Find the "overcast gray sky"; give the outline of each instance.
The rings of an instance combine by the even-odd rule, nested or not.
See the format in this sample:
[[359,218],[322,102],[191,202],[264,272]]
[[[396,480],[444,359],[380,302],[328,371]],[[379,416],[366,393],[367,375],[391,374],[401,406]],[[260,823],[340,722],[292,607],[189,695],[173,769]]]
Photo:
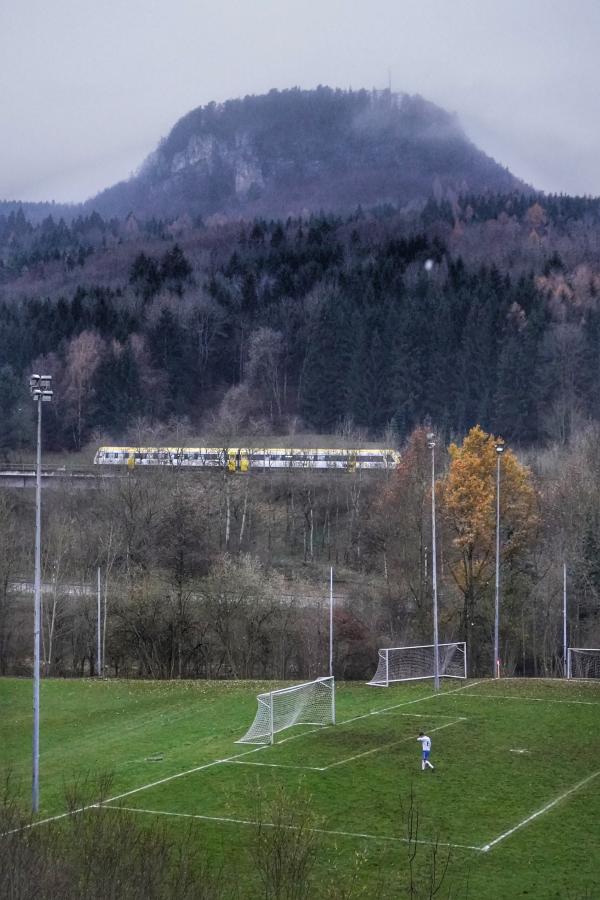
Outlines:
[[600,195],[600,0],[168,0],[0,0],[0,199],[77,201],[131,174],[183,113],[208,102],[295,86],[310,88],[320,83],[343,88],[386,87],[390,72],[393,90],[420,94],[457,114],[471,139],[516,175],[546,191]]

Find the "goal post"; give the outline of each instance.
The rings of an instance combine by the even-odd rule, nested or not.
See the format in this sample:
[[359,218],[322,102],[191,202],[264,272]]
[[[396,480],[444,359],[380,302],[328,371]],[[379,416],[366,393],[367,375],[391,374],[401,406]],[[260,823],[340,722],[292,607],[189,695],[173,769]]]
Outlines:
[[567,678],[578,678],[587,679],[600,678],[600,648],[568,648],[567,653]]
[[257,696],[258,706],[254,721],[244,736],[235,743],[262,744],[273,744],[277,733],[296,725],[309,725],[322,726],[335,724],[335,681],[333,677],[323,677],[312,681],[273,691],[261,693]]
[[[411,646],[379,649],[378,667],[374,676],[367,684],[374,686],[388,686],[392,683],[406,681],[435,678],[435,670],[434,645]],[[438,643],[438,664],[440,677],[465,679],[467,675],[466,646],[465,642]]]

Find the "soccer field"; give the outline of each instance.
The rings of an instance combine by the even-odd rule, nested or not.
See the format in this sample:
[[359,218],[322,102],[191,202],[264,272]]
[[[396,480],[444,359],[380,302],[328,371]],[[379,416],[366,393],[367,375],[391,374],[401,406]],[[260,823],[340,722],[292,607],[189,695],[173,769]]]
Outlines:
[[[450,868],[440,896],[467,897],[484,898],[579,898],[600,896],[600,685],[584,682],[521,680],[450,682],[437,696],[428,682],[382,688],[346,683],[337,684],[337,726],[321,728],[301,727],[281,733],[275,746],[257,747],[235,744],[253,720],[258,692],[275,686],[249,682],[108,682],[44,680],[41,699],[41,818],[62,814],[64,781],[110,772],[112,784],[104,815],[114,807],[125,807],[140,816],[198,828],[198,841],[224,858],[238,860],[248,882],[246,896],[255,897],[249,851],[260,796],[263,811],[275,795],[310,798],[311,824],[319,836],[319,865],[324,872],[349,870],[361,853],[359,883],[369,897],[369,879],[391,873],[386,896],[404,896],[392,879],[407,858],[407,814],[412,792],[419,828],[411,833],[424,862],[433,844],[450,857]],[[28,800],[31,753],[31,682],[24,680],[0,679],[1,765],[20,781],[24,800]],[[418,731],[430,734],[435,772],[421,772]]]

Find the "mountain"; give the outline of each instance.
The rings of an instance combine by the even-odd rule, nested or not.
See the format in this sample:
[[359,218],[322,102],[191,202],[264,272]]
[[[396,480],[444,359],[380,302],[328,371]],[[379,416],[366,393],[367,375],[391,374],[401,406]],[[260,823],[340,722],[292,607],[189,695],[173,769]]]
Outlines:
[[386,92],[344,91],[321,87],[311,91],[291,89],[200,107],[184,116],[142,165],[139,174],[104,191],[84,204],[87,212],[96,211],[105,217],[123,217],[132,212],[138,217],[210,216],[219,213],[236,217],[295,215],[307,210],[349,210],[361,205],[369,207],[384,204],[399,206],[462,193],[505,193],[528,187],[477,148],[464,133],[456,117],[420,97]]

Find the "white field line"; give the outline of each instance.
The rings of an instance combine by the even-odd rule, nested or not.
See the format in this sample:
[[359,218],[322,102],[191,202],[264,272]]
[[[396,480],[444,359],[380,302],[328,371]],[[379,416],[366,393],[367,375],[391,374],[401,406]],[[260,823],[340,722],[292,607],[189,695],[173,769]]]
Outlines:
[[[591,701],[569,700],[560,700],[548,698],[525,697],[508,695],[482,694],[478,692],[472,696],[476,699],[485,699],[494,700],[499,699],[510,700],[514,700],[526,702],[538,702],[558,704],[585,705],[600,707],[600,703]],[[470,698],[470,695],[464,695]]]
[[[109,803],[122,798],[151,788],[167,782],[223,763],[227,763],[234,759],[267,749],[270,745],[262,745],[228,758],[215,760],[208,763],[142,786],[108,799],[104,803]],[[373,715],[377,715],[390,710],[459,692],[478,685],[483,682],[477,682],[473,684],[465,685],[460,688],[440,693],[433,693],[415,700],[407,701],[346,720],[338,723],[338,727]],[[35,821],[12,831],[0,833],[0,838],[17,831],[26,830],[56,821],[66,817],[98,807],[101,800],[73,811],[69,811],[40,820]],[[294,735],[277,742],[281,744],[321,730],[321,727]]]
[[514,833],[550,810],[567,797],[577,791],[584,786],[600,775],[600,770],[599,770],[585,778],[556,798],[510,829],[500,835],[479,849],[483,852],[487,852],[493,847],[510,836]]
[[455,720],[458,718],[468,718],[466,717],[457,717],[457,716],[435,713],[430,715],[426,714],[414,713],[398,713],[397,716],[410,717],[426,718],[429,720],[442,718]]
[[[300,826],[279,824],[227,817],[223,817],[145,809],[120,806],[109,806],[103,804],[97,809],[112,809],[135,813],[187,818],[212,822],[238,824],[256,827],[260,826],[272,828],[280,827],[290,830],[298,830]],[[413,840],[407,838],[351,832],[318,828],[302,828],[304,830],[325,835],[346,837],[396,843],[413,843],[472,850],[481,852],[482,848],[477,846],[440,842],[442,841],[421,839]]]
[[577,682],[583,684],[590,684],[593,680],[575,677],[567,678],[558,676],[554,677],[549,676],[545,677],[541,676],[537,677],[503,676],[499,680],[505,682],[524,682],[554,684],[559,683],[563,685],[567,685],[572,682]]
[[[390,743],[373,748],[369,750],[335,762],[323,768],[323,772],[330,769],[367,756],[415,739],[412,735],[411,737],[403,738]],[[431,734],[446,728],[468,720],[462,717],[445,724],[429,730]]]
[[252,766],[269,767],[289,769],[308,771],[315,771],[320,772],[325,771],[323,767],[306,766],[289,764],[269,763],[257,762],[242,760],[230,760],[227,764],[245,766]]

